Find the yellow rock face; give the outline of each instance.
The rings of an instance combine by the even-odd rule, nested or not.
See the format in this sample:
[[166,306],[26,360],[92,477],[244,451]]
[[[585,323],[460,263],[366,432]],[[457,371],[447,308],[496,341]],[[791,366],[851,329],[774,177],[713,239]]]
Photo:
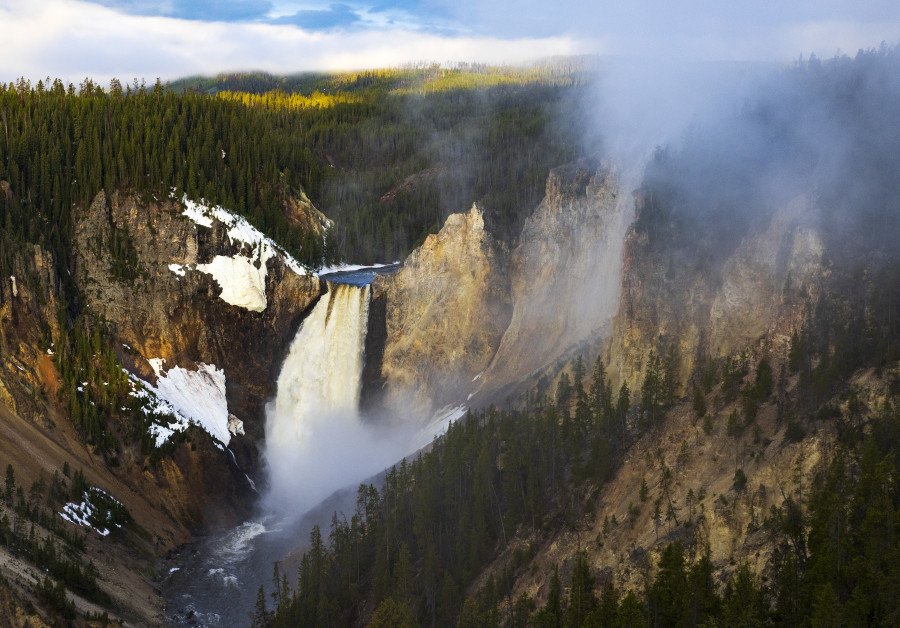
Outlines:
[[440,232],[429,236],[424,243],[409,256],[399,271],[387,280],[385,285],[387,338],[381,372],[386,377],[388,402],[398,407],[409,401],[426,412],[432,404],[438,407],[485,369],[492,358],[510,318],[510,301],[505,250],[486,233],[481,209],[474,205],[468,213],[451,215]]

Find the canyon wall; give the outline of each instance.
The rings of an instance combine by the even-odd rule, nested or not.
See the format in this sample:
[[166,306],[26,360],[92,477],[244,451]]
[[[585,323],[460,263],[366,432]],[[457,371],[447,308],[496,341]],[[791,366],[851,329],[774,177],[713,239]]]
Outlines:
[[510,318],[509,263],[507,250],[486,232],[481,210],[474,205],[468,213],[451,215],[439,233],[428,236],[422,246],[413,251],[395,275],[378,277],[375,286],[376,316],[379,300],[383,298],[385,337],[380,373],[383,382],[384,402],[388,407],[419,411],[427,415],[431,409],[453,401],[490,363]]
[[[209,227],[185,216],[183,205],[170,200],[146,202],[134,196],[100,193],[76,225],[74,277],[86,306],[109,322],[118,340],[132,349],[121,354],[124,362],[144,379],[153,382],[157,375],[148,360],[163,359],[165,370],[177,366],[196,371],[198,364],[216,365],[225,374],[228,410],[243,422],[248,435],[260,440],[264,433],[264,402],[274,396],[276,381],[284,353],[309,306],[325,291],[318,277],[297,272],[281,253],[260,251],[261,244],[249,243],[234,231],[237,226],[209,217]],[[127,274],[113,271],[108,250],[114,236],[128,239],[136,252]],[[214,273],[223,266],[225,275]],[[295,203],[295,212],[303,207]]]
[[[606,163],[598,167],[583,162],[554,169],[549,176],[544,200],[526,221],[517,246],[511,252],[486,234],[481,213],[476,206],[467,214],[451,215],[442,230],[413,252],[394,276],[377,279],[372,310],[376,317],[382,299],[385,315],[383,356],[374,376],[385,391],[389,406],[413,399],[415,407],[425,414],[448,403],[481,403],[502,398],[574,347],[608,330],[617,305],[620,287],[622,246],[632,207],[627,195],[622,194],[616,169]],[[378,362],[382,352],[375,347],[367,357]]]

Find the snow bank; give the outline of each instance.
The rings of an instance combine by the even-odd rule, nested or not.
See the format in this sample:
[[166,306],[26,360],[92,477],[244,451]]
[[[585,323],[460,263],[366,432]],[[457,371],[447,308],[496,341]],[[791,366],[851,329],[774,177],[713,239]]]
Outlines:
[[[267,273],[266,263],[270,259],[278,256],[288,268],[300,276],[307,275],[306,271],[291,255],[244,219],[219,206],[212,207],[192,201],[184,197],[182,201],[184,208],[182,215],[203,227],[212,228],[214,220],[224,224],[228,229],[227,234],[231,243],[240,242],[240,253],[231,257],[218,255],[208,264],[198,264],[193,268],[211,275],[222,288],[221,298],[232,305],[259,312],[266,308],[265,284]],[[185,270],[192,267],[171,263],[168,269],[180,276],[184,276]]]
[[162,374],[163,359],[148,360],[157,375],[157,387],[153,386],[128,373],[134,385],[132,395],[142,400],[145,413],[160,419],[148,428],[150,433],[155,439],[155,445],[158,449],[175,434],[186,430],[191,424],[198,425],[213,437],[217,442],[227,445],[231,437],[229,418],[225,393],[225,373],[214,365],[200,364],[198,371],[190,371],[177,366]]
[[227,233],[231,242],[238,241],[253,248],[269,249],[273,255],[277,253],[283,260],[286,266],[299,275],[307,275],[305,269],[289,254],[279,245],[250,224],[245,218],[238,216],[219,206],[212,207],[191,201],[184,197],[182,201],[185,208],[182,214],[201,226],[212,227],[213,219],[217,220],[229,228]]
[[211,263],[195,265],[197,270],[209,274],[215,279],[222,289],[220,298],[228,303],[251,311],[260,312],[264,311],[267,305],[265,289],[265,284],[267,273],[266,262],[274,253],[269,250],[261,253],[261,258],[253,259],[239,255],[232,257],[216,256]]
[[215,365],[199,364],[196,372],[177,366],[162,374],[163,359],[151,359],[150,363],[157,376],[157,387],[146,384],[157,396],[172,406],[182,418],[201,427],[218,441],[226,445],[230,442],[231,433],[228,428],[229,414],[227,408],[225,389],[226,381],[224,371],[218,369]]
[[185,200],[184,202],[185,208],[182,214],[190,219],[197,224],[208,228],[212,227],[213,222],[211,217],[207,216],[203,210],[208,209],[201,205]]
[[180,277],[184,277],[186,274],[186,269],[190,269],[190,265],[173,264],[168,264],[168,269],[175,274]]
[[[109,523],[115,519],[114,514],[109,510],[103,512],[92,502],[110,502],[117,506],[121,506],[120,502],[101,489],[91,487],[83,493],[83,501],[79,503],[71,502],[65,504],[62,511],[57,514],[67,521],[93,530],[102,536],[107,536],[110,532],[108,527],[97,522]],[[116,527],[121,527],[121,523],[115,523]]]

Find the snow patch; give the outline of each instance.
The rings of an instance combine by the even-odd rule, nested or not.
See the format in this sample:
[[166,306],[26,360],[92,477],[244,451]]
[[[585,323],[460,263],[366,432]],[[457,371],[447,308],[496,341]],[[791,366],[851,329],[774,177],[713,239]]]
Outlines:
[[257,251],[260,256],[254,259],[238,255],[231,257],[217,255],[210,264],[197,264],[196,269],[211,275],[215,279],[222,289],[220,298],[232,305],[244,308],[251,311],[260,312],[264,311],[267,305],[265,290],[265,285],[267,273],[266,261],[275,254],[269,248],[263,252]]
[[[229,443],[231,435],[228,428],[228,414],[225,390],[226,381],[224,371],[219,369],[214,365],[200,364],[195,372],[177,366],[162,374],[162,365],[165,361],[157,358],[149,361],[157,376],[157,387],[144,384],[176,411],[175,416],[201,427],[218,441],[226,445]],[[161,440],[157,434],[157,444]]]
[[[212,276],[222,288],[221,298],[232,305],[259,312],[266,308],[265,285],[267,273],[266,262],[276,256],[291,270],[301,276],[308,274],[305,269],[281,247],[249,223],[245,218],[238,216],[219,206],[212,207],[192,201],[185,196],[182,200],[184,208],[182,214],[199,225],[209,228],[213,227],[213,221],[218,221],[228,228],[227,235],[231,243],[241,242],[240,252],[232,257],[217,255],[210,264],[198,264],[195,268]],[[168,268],[180,277],[191,267],[172,263]]]
[[144,411],[158,420],[165,420],[165,423],[154,423],[149,426],[148,431],[155,439],[155,447],[159,448],[176,433],[186,430],[191,423],[184,417],[170,404],[159,397],[149,384],[128,373],[133,385],[132,396],[142,400]]
[[17,288],[16,277],[12,275],[10,276],[12,291],[12,295],[13,297],[17,297]]
[[211,229],[213,223],[212,218],[208,217],[203,211],[204,207],[195,203],[186,200],[184,201],[185,208],[182,214],[197,224]]
[[180,277],[184,277],[186,274],[186,269],[189,269],[189,265],[173,264],[168,265],[169,270],[175,274]]
[[243,422],[234,415],[229,413],[228,418],[228,428],[229,432],[233,435],[245,435],[245,432]]
[[155,447],[160,448],[177,433],[185,431],[191,424],[198,425],[218,441],[227,445],[230,440],[227,406],[225,395],[225,380],[224,371],[218,370],[215,365],[200,364],[197,371],[189,371],[178,366],[162,374],[164,359],[155,358],[148,360],[158,378],[156,387],[125,371],[133,382],[132,396],[142,400],[144,411],[157,420],[147,429],[155,440]]
[[280,246],[249,223],[245,218],[238,216],[219,206],[212,207],[192,201],[185,196],[182,200],[185,210],[181,213],[199,225],[211,227],[213,219],[217,220],[229,228],[227,233],[231,242],[239,241],[253,248],[272,251],[270,257],[276,253],[281,256],[286,266],[299,275],[307,275],[305,269],[289,254]]
[[[91,487],[83,493],[83,501],[79,503],[71,502],[65,504],[62,511],[57,514],[67,521],[93,530],[102,536],[107,536],[110,532],[108,527],[99,523],[100,521],[107,522],[114,521],[114,514],[109,510],[103,512],[92,502],[96,501],[100,503],[109,502],[116,505],[121,506],[120,502],[101,489]],[[121,527],[121,523],[115,523],[116,527]]]

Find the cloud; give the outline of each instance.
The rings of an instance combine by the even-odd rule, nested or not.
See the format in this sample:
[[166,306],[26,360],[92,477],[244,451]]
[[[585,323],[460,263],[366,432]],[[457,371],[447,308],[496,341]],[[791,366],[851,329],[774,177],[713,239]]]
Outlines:
[[900,8],[894,3],[877,0],[862,9],[836,0],[804,0],[786,5],[780,2],[751,0],[735,0],[723,3],[716,0],[685,0],[681,2],[600,0],[565,0],[555,3],[533,0],[483,2],[479,0],[456,0],[442,5],[456,21],[469,27],[472,33],[490,33],[501,37],[545,36],[549,33],[591,38],[606,43],[608,52],[619,55],[669,58],[676,57],[711,60],[794,60],[801,54],[833,55],[838,48],[854,54],[858,49],[876,46],[883,40],[894,43],[900,35]]
[[799,0],[786,4],[772,0],[735,0],[725,3],[715,0],[685,0],[675,3],[658,0],[560,0],[552,3],[545,0],[352,0],[348,4],[323,0],[90,0],[128,14],[210,21],[247,21],[292,24],[308,30],[329,30],[348,27],[389,29],[401,24],[405,29],[466,36],[484,36],[508,39],[528,39],[563,36],[608,43],[613,54],[676,56],[705,59],[776,60],[795,59],[800,53],[830,56],[839,49],[853,54],[860,48],[876,47],[881,41],[895,42],[900,32],[900,7],[887,0],[873,0],[855,4],[840,0]]
[[351,7],[345,4],[331,4],[328,9],[320,10],[301,10],[292,15],[279,17],[271,22],[275,24],[292,24],[311,31],[325,31],[343,28],[359,23],[361,19],[358,13]]
[[414,60],[518,62],[549,55],[586,53],[592,51],[592,43],[569,37],[525,38],[508,40],[485,36],[450,37],[394,28],[362,30],[351,34],[312,32],[289,25],[196,21],[156,16],[136,16],[93,3],[73,0],[11,0],[0,6],[0,23],[4,23],[5,37],[0,40],[0,80],[7,82],[23,75],[34,80],[49,76],[77,83],[87,76],[103,84],[114,76],[126,81],[133,77],[172,79],[193,74],[211,74],[231,70],[262,70],[274,73],[288,73],[312,70],[335,70],[398,66]]
[[176,78],[187,75],[243,70],[263,70],[275,73],[396,66],[412,61],[467,61],[516,63],[545,56],[590,53],[662,58],[790,61],[813,52],[822,57],[898,41],[900,11],[891,3],[875,0],[857,11],[836,0],[803,0],[786,8],[782,3],[736,0],[726,6],[711,0],[687,0],[683,3],[564,0],[552,4],[536,0],[485,2],[478,0],[375,0],[372,5],[331,3],[319,8],[284,4],[293,0],[195,1],[99,0],[105,4],[82,0],[1,0],[0,19],[5,35],[0,40],[0,79],[57,77],[77,83],[87,75],[102,83],[112,77]]

